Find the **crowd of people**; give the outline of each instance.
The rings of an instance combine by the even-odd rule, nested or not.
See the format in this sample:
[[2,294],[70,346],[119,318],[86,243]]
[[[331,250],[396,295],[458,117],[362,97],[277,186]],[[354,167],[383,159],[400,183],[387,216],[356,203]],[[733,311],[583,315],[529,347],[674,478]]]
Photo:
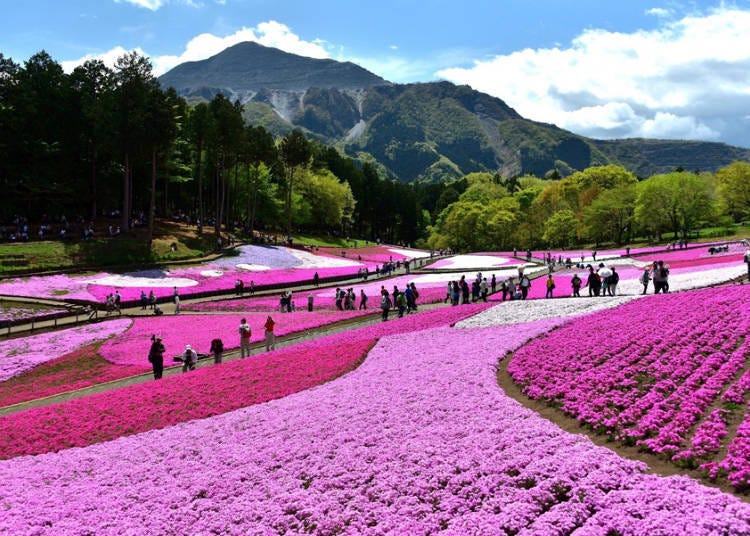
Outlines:
[[[480,271],[470,283],[463,274],[458,280],[453,280],[448,283],[444,302],[454,306],[482,301],[486,302],[490,293],[502,292],[502,301],[526,300],[532,287],[532,278],[520,266],[516,277],[510,276],[500,282],[493,273],[489,281]],[[575,272],[570,280],[571,293],[573,297],[581,297],[581,290],[587,288],[589,297],[617,296],[620,276],[615,266],[607,266],[602,262],[597,264],[575,265],[588,271],[584,279]],[[395,312],[399,318],[418,310],[419,293],[413,281],[400,290],[395,284],[391,292],[381,284],[380,295],[380,308],[383,321],[387,321],[391,312]],[[638,280],[642,286],[642,294],[646,294],[653,283],[653,294],[669,293],[670,266],[658,259],[644,268]],[[338,311],[367,310],[368,296],[363,288],[358,295],[354,287],[344,288],[338,287],[335,291],[335,306]],[[161,337],[153,336],[148,359],[153,365],[155,379],[161,378],[163,367],[163,357],[164,349]],[[244,317],[238,329],[240,340],[240,358],[250,355],[251,328]],[[200,355],[187,344],[184,352],[175,359],[183,362],[183,372],[193,370]],[[275,350],[274,319],[269,315],[263,327],[266,351]],[[554,298],[557,285],[554,273],[554,266],[550,266],[546,279],[542,279],[544,285],[546,299]],[[279,308],[280,312],[294,312],[296,308],[291,290],[286,290],[281,293]],[[214,356],[215,364],[221,363],[225,345],[219,337],[211,341],[209,354]],[[159,309],[153,291],[148,295],[141,291],[141,308]],[[120,311],[119,291],[107,297],[107,311]],[[400,261],[383,263],[383,271],[376,270],[377,275],[386,275],[399,267]],[[314,311],[314,293],[309,293],[307,300],[307,311]],[[750,278],[750,248],[745,251],[743,259],[747,266]],[[238,279],[235,287],[238,295],[242,295],[245,289],[244,283]],[[556,260],[564,263],[571,261],[545,256],[544,261],[554,265]],[[179,293],[174,287],[175,312],[179,314]],[[317,288],[320,281],[316,272],[312,282]],[[250,293],[254,293],[254,283],[250,281]],[[360,272],[360,277],[367,278],[367,272]],[[678,243],[677,248],[686,247],[686,243]],[[595,258],[596,252],[592,252],[590,257]]]
[[[184,373],[195,370],[199,359],[212,356],[215,364],[223,363],[224,343],[221,338],[217,337],[211,340],[208,354],[199,354],[190,344],[186,344],[182,353],[173,357],[174,361],[182,363],[182,372]],[[155,381],[163,377],[165,347],[161,335],[152,335],[148,356],[148,360],[151,364]],[[242,318],[238,328],[241,358],[249,357],[251,353],[251,345],[252,329],[245,318]],[[269,314],[263,326],[264,332],[265,351],[271,351],[276,349],[275,322]]]

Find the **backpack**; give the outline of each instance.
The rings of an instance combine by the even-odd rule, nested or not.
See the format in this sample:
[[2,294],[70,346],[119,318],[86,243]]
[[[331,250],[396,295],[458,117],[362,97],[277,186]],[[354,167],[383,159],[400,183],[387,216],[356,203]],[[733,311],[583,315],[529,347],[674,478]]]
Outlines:
[[662,278],[666,278],[668,275],[668,269],[663,267],[661,268],[660,269],[660,274]]

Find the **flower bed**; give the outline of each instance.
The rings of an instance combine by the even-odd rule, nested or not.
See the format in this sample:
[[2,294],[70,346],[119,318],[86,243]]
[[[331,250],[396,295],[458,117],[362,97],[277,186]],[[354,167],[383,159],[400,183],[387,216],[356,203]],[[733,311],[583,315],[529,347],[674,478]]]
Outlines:
[[[102,535],[138,532],[190,534],[305,533],[328,534],[432,534],[441,531],[452,534],[743,534],[750,528],[750,505],[687,478],[662,478],[644,473],[645,465],[625,460],[579,435],[570,435],[504,395],[497,387],[493,365],[506,352],[559,322],[550,320],[532,324],[468,330],[436,329],[383,338],[357,370],[329,384],[264,404],[112,442],[35,457],[21,457],[0,463],[1,532],[67,535],[87,532]],[[200,407],[197,386],[174,383],[173,392],[185,400],[188,412]],[[154,400],[137,414],[143,422],[162,411]],[[242,396],[251,389],[249,374],[241,374],[244,389],[234,389],[231,396]],[[153,389],[168,388],[166,382],[144,386]],[[402,323],[389,322],[377,325],[382,330]],[[449,314],[463,308],[448,308],[439,312]],[[196,372],[179,378],[200,378]],[[416,323],[422,314],[407,320]]]
[[11,302],[6,302],[0,301],[0,326],[9,321],[28,320],[47,317],[67,312],[65,309],[41,306],[34,306],[26,304],[22,304]]
[[132,324],[130,319],[118,319],[47,333],[33,335],[17,339],[11,339],[0,342],[0,367],[0,382],[5,381],[47,361],[55,359],[93,341],[106,339],[123,332]]
[[[680,464],[691,466],[711,462],[726,431],[720,423],[726,415],[712,410],[723,392],[731,392],[734,400],[742,400],[741,413],[746,411],[745,399],[748,383],[745,375],[747,356],[750,352],[750,340],[746,339],[750,326],[750,290],[743,285],[643,298],[616,309],[579,319],[519,350],[508,365],[508,372],[529,397],[550,402],[592,429],[629,444],[635,444]],[[742,465],[733,462],[729,478],[734,485],[746,486],[750,480],[750,457]]]
[[[359,307],[360,299],[360,291],[364,290],[368,297],[367,306],[369,311],[378,310],[380,306],[380,292],[382,285],[391,293],[395,284],[400,290],[405,290],[406,285],[415,282],[419,295],[416,304],[434,303],[444,300],[447,281],[455,275],[442,275],[437,278],[415,274],[386,279],[374,278],[355,284],[350,284],[343,288],[353,288],[356,296],[355,307]],[[232,311],[279,311],[280,305],[279,296],[261,296],[241,299],[221,300],[184,305],[183,310],[201,312]],[[297,310],[306,310],[308,294],[313,294],[314,310],[336,310],[335,299],[335,287],[332,286],[294,293],[293,298]]]
[[38,454],[75,446],[83,446],[135,433],[219,414],[284,396],[322,383],[353,369],[363,358],[376,339],[384,335],[407,332],[455,322],[485,308],[477,305],[446,311],[432,311],[321,338],[243,360],[234,361],[218,366],[201,368],[188,374],[172,376],[159,381],[133,385],[113,391],[0,417],[3,435],[0,439],[0,459],[27,454]]
[[484,269],[488,270],[522,266],[536,266],[524,262],[512,257],[499,254],[486,253],[482,254],[476,254],[458,255],[436,261],[427,267],[427,269],[434,270],[443,270]]
[[[240,314],[183,315],[154,317],[136,317],[131,327],[119,337],[108,340],[100,349],[101,356],[113,364],[141,366],[145,370],[150,368],[147,358],[151,342],[151,335],[161,335],[166,349],[165,355],[168,361],[173,355],[182,353],[186,344],[190,344],[197,352],[209,353],[211,340],[218,337],[224,341],[225,350],[240,348],[238,329],[242,317],[246,318],[252,329],[251,343],[264,340],[264,324],[268,315],[264,313],[246,313]],[[359,315],[372,313],[374,311],[352,312],[316,312],[298,311],[293,313],[273,314],[276,323],[274,331],[277,336],[284,336],[348,319]]]
[[51,359],[33,368],[0,383],[0,408],[20,403],[47,397],[140,374],[144,371],[143,366],[115,365],[104,360],[96,353],[100,344],[87,344],[87,345],[71,351],[59,357]]
[[352,248],[339,248],[327,247],[319,248],[319,251],[336,257],[354,259],[381,264],[385,262],[393,262],[416,259],[425,259],[431,257],[430,252],[422,250],[383,245]]

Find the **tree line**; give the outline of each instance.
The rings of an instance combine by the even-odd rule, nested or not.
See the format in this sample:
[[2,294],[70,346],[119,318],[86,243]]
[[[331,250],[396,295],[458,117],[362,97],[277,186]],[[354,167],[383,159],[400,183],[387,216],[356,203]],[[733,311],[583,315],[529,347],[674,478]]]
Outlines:
[[261,125],[249,125],[243,118],[243,106],[220,95],[192,107],[171,88],[162,89],[147,58],[135,53],[124,54],[111,69],[99,60],[89,60],[68,74],[43,50],[20,65],[0,54],[0,187],[11,194],[0,207],[2,224],[19,214],[33,221],[43,217],[82,215],[93,222],[105,214],[117,217],[124,234],[136,224],[149,225],[148,241],[152,239],[154,218],[183,215],[200,224],[199,230],[246,232],[250,237],[255,229],[287,233],[298,232],[337,233],[398,243],[414,243],[424,232],[426,225],[424,205],[435,195],[425,189],[382,176],[372,164],[362,164],[308,138],[299,129],[277,139]]
[[111,69],[98,60],[89,60],[68,74],[44,51],[20,65],[0,54],[0,187],[9,194],[0,206],[0,224],[20,213],[33,221],[44,215],[83,215],[93,222],[103,214],[118,216],[123,233],[136,223],[149,226],[148,241],[152,238],[154,217],[185,216],[218,234],[223,230],[252,234],[255,229],[286,233],[306,232],[329,233],[444,249],[475,251],[575,246],[584,243],[626,243],[636,236],[654,239],[686,237],[697,228],[743,221],[750,216],[750,163],[737,162],[712,174],[681,171],[641,179],[619,166],[592,167],[563,178],[505,177],[489,173],[472,173],[453,183],[403,184],[395,177],[384,177],[375,164],[357,161],[295,130],[277,139],[261,125],[248,124],[243,118],[243,105],[221,96],[191,106],[171,88],[162,89],[147,59],[135,53],[124,54]]
[[474,173],[464,177],[459,191],[450,192],[450,187],[442,195],[451,201],[442,209],[429,229],[429,247],[474,251],[575,247],[584,244],[628,244],[635,236],[658,242],[690,238],[695,231],[710,226],[726,227],[750,219],[750,162],[735,162],[715,172],[689,172],[679,168],[673,172],[640,179],[622,167],[613,165],[591,167],[558,180],[545,180],[531,176],[507,179],[488,173]]

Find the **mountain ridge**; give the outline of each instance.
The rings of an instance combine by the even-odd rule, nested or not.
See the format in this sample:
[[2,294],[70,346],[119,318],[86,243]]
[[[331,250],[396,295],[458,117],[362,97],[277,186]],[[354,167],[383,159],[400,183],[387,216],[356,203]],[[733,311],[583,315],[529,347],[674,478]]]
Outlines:
[[388,175],[404,182],[420,181],[429,182],[452,180],[474,171],[497,172],[506,177],[530,173],[541,177],[556,172],[562,176],[593,165],[619,164],[642,177],[672,171],[676,168],[713,171],[736,160],[750,160],[750,150],[715,142],[649,139],[598,140],[579,135],[550,124],[525,119],[501,99],[445,81],[407,84],[394,84],[350,62],[307,58],[249,42],[235,45],[208,59],[179,65],[159,79],[163,86],[171,86],[191,102],[210,99],[218,93],[243,103],[245,121],[261,124],[277,135],[283,135],[295,128],[300,128],[313,138],[338,147],[350,156],[375,163]]

